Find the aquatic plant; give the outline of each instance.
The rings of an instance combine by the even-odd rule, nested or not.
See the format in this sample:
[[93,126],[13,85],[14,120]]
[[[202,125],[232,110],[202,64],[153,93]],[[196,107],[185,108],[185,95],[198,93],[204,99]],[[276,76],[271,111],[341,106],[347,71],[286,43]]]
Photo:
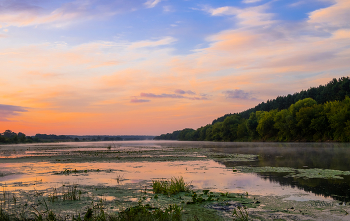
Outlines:
[[120,184],[124,178],[123,175],[118,174],[116,178],[115,178],[118,184]]
[[170,205],[163,211],[162,209],[158,208],[151,207],[149,204],[143,205],[139,205],[125,209],[119,213],[118,220],[123,221],[132,221],[130,220],[137,221],[151,221],[156,220],[163,221],[167,220],[172,221],[172,220],[176,221],[181,220],[182,212],[183,208],[175,204],[174,205]]
[[81,191],[79,190],[77,190],[77,186],[69,186],[71,187],[67,187],[67,191],[66,193],[64,189],[63,188],[63,193],[62,198],[63,196],[63,201],[68,200],[74,201],[79,200],[80,200]]
[[238,206],[238,207],[234,209],[233,214],[234,217],[233,220],[240,221],[247,221],[249,220],[249,216],[248,212],[247,212],[245,207]]
[[9,214],[4,211],[2,207],[2,205],[1,203],[0,210],[0,220],[5,221],[10,221],[10,217]]
[[183,177],[177,177],[179,178],[173,177],[169,180],[153,180],[152,183],[153,192],[157,194],[157,193],[161,193],[167,195],[171,195],[176,194],[182,192],[187,192],[190,190],[190,186],[189,183],[185,183]]
[[54,202],[58,200],[59,199],[58,195],[57,190],[58,189],[54,188],[52,193],[49,193],[48,195],[48,199],[50,202]]

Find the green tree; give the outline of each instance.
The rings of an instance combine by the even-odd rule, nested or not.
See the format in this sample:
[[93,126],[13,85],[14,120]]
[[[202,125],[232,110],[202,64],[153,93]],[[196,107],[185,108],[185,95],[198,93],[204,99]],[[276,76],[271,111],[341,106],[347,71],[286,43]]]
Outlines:
[[312,140],[313,136],[316,132],[317,131],[313,128],[315,127],[311,127],[312,119],[313,121],[316,116],[317,112],[317,108],[314,106],[310,107],[304,107],[299,110],[296,114],[296,117],[297,125],[300,136],[301,137],[305,139]]
[[297,101],[296,103],[291,105],[289,108],[289,110],[293,116],[294,118],[296,115],[296,114],[301,108],[306,107],[311,107],[317,104],[317,103],[314,99],[310,98],[305,98],[305,99]]
[[275,122],[274,123],[274,118],[276,114],[279,111],[275,110],[272,110],[268,112],[261,112],[259,116],[258,117],[258,123],[257,130],[261,138],[265,140],[265,139],[272,138],[272,137],[277,135],[278,131],[274,126]]
[[310,128],[312,128],[314,130],[313,135],[313,139],[314,141],[321,140],[327,140],[331,139],[332,135],[331,130],[327,116],[327,111],[324,104],[319,104],[314,106],[315,110],[314,112],[315,114],[312,120],[311,121]]
[[209,126],[206,130],[206,136],[205,140],[208,141],[212,141],[213,139],[213,134],[212,129],[213,131],[213,127],[214,126],[210,125]]
[[243,119],[241,123],[239,125],[238,123],[237,130],[237,138],[240,139],[246,139],[249,135],[247,125],[247,120]]
[[346,97],[343,101],[339,102],[339,101],[328,102],[325,107],[329,109],[329,112],[327,116],[330,124],[330,126],[333,130],[333,136],[334,140],[342,141],[346,141],[346,142],[350,141],[350,137],[346,135],[350,133],[348,125],[350,124],[350,98]]
[[259,135],[256,129],[258,125],[258,120],[256,114],[256,112],[252,112],[254,113],[251,113],[249,118],[246,123],[248,131],[248,132],[253,139],[257,138]]
[[275,122],[274,126],[278,131],[278,140],[281,141],[287,141],[292,140],[292,135],[291,130],[293,122],[293,118],[289,110],[288,109],[284,109],[276,113],[276,114],[274,117],[274,122]]
[[228,117],[223,121],[222,126],[221,132],[222,140],[227,141],[232,141],[236,139],[237,139],[237,129],[238,125],[240,122],[240,117],[237,115],[232,115]]
[[179,134],[179,140],[191,140],[191,133],[195,130],[190,128],[186,128],[182,130]]
[[223,139],[222,134],[222,130],[223,122],[219,122],[215,123],[212,127],[212,140],[215,141],[221,141]]

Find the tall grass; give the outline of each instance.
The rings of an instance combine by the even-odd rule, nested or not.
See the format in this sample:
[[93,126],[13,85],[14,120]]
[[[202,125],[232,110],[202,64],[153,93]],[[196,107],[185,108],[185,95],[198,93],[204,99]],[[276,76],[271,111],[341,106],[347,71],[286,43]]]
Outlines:
[[179,178],[173,177],[169,180],[153,180],[152,183],[153,192],[155,193],[159,193],[167,195],[171,195],[176,194],[182,192],[188,192],[190,189],[190,185],[189,183],[185,183],[183,177],[177,177]]
[[236,207],[233,212],[234,219],[232,220],[239,221],[247,221],[249,220],[249,216],[248,212],[247,212],[245,207],[238,206],[236,210]]

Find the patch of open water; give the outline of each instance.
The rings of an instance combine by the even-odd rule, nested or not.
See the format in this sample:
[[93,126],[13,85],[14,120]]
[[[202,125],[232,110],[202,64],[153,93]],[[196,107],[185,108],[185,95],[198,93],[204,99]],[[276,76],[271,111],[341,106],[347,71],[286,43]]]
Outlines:
[[[293,178],[285,178],[277,174],[253,173],[242,173],[231,168],[241,165],[249,165],[253,167],[275,166],[297,168],[314,168],[350,170],[348,161],[349,155],[348,144],[328,144],[302,143],[298,144],[282,143],[229,143],[195,142],[133,141],[129,142],[96,142],[13,145],[0,146],[0,186],[6,186],[7,191],[20,191],[43,190],[64,185],[86,185],[121,186],[126,184],[146,182],[150,185],[153,179],[165,179],[182,176],[186,182],[190,182],[194,189],[206,189],[217,192],[230,192],[243,193],[247,192],[252,195],[268,195],[285,196],[285,200],[294,200],[299,201],[316,200],[331,201],[333,192],[326,194],[328,186],[320,186],[326,190],[314,191],[307,183],[315,182],[315,178],[309,181],[304,179],[302,184]],[[110,158],[77,162],[71,161],[55,161],[47,157],[81,154],[78,156],[84,159],[84,154],[95,152],[107,154],[120,152],[128,156],[129,151],[134,153],[141,152],[144,157],[159,158],[172,156],[168,152],[176,147],[178,151],[186,151],[192,148],[205,149],[210,153],[233,154],[255,154],[259,156],[255,162],[220,161],[211,159],[200,151],[187,152],[187,156],[197,157],[197,160],[156,161],[118,162]],[[41,158],[32,161],[33,156]],[[341,185],[348,182],[340,180]],[[161,151],[155,155],[152,151]],[[12,161],[6,160],[13,157]],[[343,164],[347,162],[347,167]]]

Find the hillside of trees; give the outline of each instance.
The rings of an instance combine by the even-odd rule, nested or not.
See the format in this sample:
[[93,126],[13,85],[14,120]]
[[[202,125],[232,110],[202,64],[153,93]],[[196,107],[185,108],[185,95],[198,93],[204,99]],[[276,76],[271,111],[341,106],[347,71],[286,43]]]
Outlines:
[[255,107],[239,113],[225,115],[216,119],[211,123],[196,130],[188,128],[161,135],[153,138],[157,140],[178,140],[201,141],[337,141],[350,142],[350,84],[349,77],[343,77],[339,79],[334,79],[326,85],[313,88],[290,95],[280,97],[261,103]]

